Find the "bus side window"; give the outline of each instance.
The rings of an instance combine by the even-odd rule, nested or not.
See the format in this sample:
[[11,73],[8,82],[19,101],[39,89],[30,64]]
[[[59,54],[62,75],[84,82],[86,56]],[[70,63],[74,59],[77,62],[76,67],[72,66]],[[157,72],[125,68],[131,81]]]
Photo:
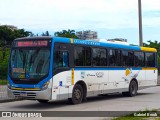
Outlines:
[[69,67],[69,55],[67,51],[55,51],[54,56],[54,69],[61,67]]
[[155,53],[146,52],[145,57],[146,68],[147,67],[155,67]]
[[69,67],[69,62],[68,57],[69,59],[68,55],[69,57],[68,52],[64,51],[63,54],[63,67]]

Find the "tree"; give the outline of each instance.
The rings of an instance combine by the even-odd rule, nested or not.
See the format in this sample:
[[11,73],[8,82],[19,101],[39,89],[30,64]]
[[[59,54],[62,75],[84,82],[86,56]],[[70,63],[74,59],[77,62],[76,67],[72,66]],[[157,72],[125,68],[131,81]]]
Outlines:
[[1,47],[0,50],[0,79],[3,79],[1,80],[6,79],[7,79],[8,63],[8,59],[10,54],[10,49],[9,48],[5,48],[6,50],[5,49],[6,53],[5,51],[5,57],[2,49]]
[[147,41],[149,44],[144,43],[142,44],[146,47],[150,47],[155,48],[158,50],[160,50],[159,47],[160,49],[160,42],[156,41],[156,39],[153,43],[150,39],[149,41]]
[[47,30],[44,34],[44,31],[41,36],[50,36],[49,32]]
[[45,33],[42,33],[41,36],[46,36]]
[[148,44],[147,43],[143,43],[143,46],[146,47],[156,48],[158,53],[158,62],[160,66],[160,42],[156,41],[156,39],[153,43],[150,39],[148,42],[147,40]]
[[45,35],[47,36],[51,36],[50,35],[48,31],[46,31]]
[[150,44],[143,43],[143,46],[146,47],[156,48],[159,55],[160,57],[160,42],[156,41],[156,39],[153,43],[150,39],[149,41],[146,41]]
[[8,60],[10,53],[10,48],[8,48],[11,44],[14,39],[22,37],[26,37],[33,34],[31,33],[33,32],[26,31],[23,29],[12,29],[6,26],[0,26],[0,79],[7,79]]
[[31,32],[30,37],[36,36],[32,33]]
[[70,29],[66,30],[63,30],[59,32],[55,32],[54,34],[56,37],[60,37],[73,38],[78,38],[75,34],[75,30],[71,30]]
[[22,37],[26,37],[30,35],[32,33],[28,31],[26,31],[23,29],[12,29],[7,26],[0,26],[0,49],[3,49],[1,50],[2,52],[2,59],[0,60],[3,60],[5,58],[6,54],[6,47],[10,47],[12,43],[12,42],[14,39]]
[[7,45],[11,45],[12,41],[17,38],[24,37],[26,37],[32,34],[32,32],[28,31],[23,30],[25,29],[17,29],[13,30],[6,26],[0,26],[0,46],[4,46],[4,44]]
[[8,28],[5,26],[0,26],[0,46],[5,46],[10,40],[11,42],[12,36],[12,30]]

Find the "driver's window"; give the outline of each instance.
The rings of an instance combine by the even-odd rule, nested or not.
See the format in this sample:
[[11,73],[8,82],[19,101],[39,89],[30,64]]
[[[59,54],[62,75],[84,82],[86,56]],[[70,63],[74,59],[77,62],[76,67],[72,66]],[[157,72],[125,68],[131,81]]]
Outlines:
[[68,58],[69,55],[67,51],[55,51],[54,56],[54,69],[58,68],[62,67],[60,68],[65,67],[63,68],[69,67],[69,56]]

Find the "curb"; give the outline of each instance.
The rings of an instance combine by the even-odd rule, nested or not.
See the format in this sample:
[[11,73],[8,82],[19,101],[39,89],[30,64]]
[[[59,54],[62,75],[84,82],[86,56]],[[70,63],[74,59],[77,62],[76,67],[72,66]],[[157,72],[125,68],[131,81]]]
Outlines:
[[25,100],[21,98],[17,99],[8,99],[0,100],[0,103],[11,102]]
[[[7,94],[4,98],[4,96],[0,96],[0,103],[12,102],[17,101],[23,100],[25,99],[19,98],[13,98],[7,96]],[[5,87],[6,86],[8,85],[0,85],[1,86]],[[5,88],[5,90],[6,90],[6,89]],[[3,91],[2,90],[2,92],[3,92]]]

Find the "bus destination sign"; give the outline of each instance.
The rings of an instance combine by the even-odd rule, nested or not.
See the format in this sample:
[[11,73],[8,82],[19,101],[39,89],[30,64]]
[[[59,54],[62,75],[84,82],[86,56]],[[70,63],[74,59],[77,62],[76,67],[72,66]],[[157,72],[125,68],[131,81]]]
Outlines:
[[32,41],[16,41],[16,42],[15,46],[18,47],[40,47],[47,46],[48,45],[48,41],[46,40],[36,40]]

